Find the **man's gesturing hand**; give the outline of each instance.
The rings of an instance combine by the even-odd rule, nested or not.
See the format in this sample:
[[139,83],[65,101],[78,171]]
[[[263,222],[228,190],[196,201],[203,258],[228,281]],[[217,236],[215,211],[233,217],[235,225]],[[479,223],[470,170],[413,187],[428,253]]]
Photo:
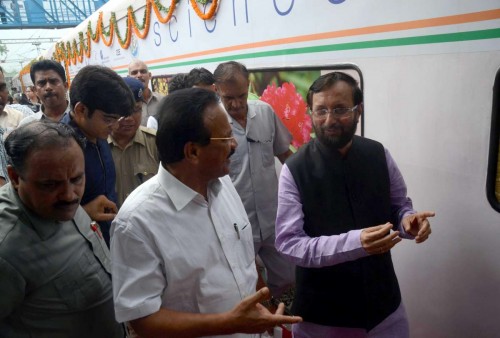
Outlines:
[[361,233],[361,243],[363,247],[368,254],[380,254],[384,253],[388,251],[398,243],[401,241],[398,231],[390,232],[392,225],[390,222],[385,224],[371,227],[363,229]]
[[269,289],[264,287],[252,295],[249,296],[244,299],[231,310],[228,314],[231,318],[228,322],[236,326],[232,332],[251,333],[261,333],[280,324],[294,324],[302,321],[302,317],[292,316],[287,316],[283,315],[284,309],[284,304],[280,303],[275,314],[273,314],[266,309],[260,302],[268,298],[269,294]]

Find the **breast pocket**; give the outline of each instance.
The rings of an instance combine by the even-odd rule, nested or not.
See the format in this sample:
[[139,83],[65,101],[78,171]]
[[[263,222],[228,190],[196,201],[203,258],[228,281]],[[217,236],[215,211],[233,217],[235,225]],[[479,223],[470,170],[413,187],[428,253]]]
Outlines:
[[149,165],[141,163],[137,163],[135,164],[134,165],[134,174],[138,179],[140,183],[142,183],[146,181],[152,177],[156,175],[158,169],[158,165],[154,164],[155,165]]
[[260,147],[260,150],[262,158],[262,162],[264,167],[268,167],[274,165],[274,155],[273,144],[272,140],[267,140],[259,143]]
[[87,251],[78,259],[77,263],[69,267],[59,276],[53,281],[61,300],[66,304],[68,310],[80,310],[85,309],[100,303],[111,294],[111,282],[109,277],[96,260],[91,252]]

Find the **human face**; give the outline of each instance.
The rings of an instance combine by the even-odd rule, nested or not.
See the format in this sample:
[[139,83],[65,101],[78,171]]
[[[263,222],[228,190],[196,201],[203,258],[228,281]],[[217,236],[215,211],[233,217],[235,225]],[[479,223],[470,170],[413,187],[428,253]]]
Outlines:
[[111,134],[113,138],[123,138],[129,140],[133,139],[139,126],[140,126],[142,114],[142,102],[136,102],[134,107],[133,114],[120,120],[113,126]]
[[4,107],[7,105],[8,101],[8,93],[7,84],[6,84],[4,75],[1,71],[0,74],[0,114],[3,113]]
[[89,141],[95,143],[97,139],[107,139],[115,125],[122,116],[107,113],[97,108],[91,115],[87,107],[79,101],[75,106],[74,111],[74,118],[77,125]]
[[[317,117],[312,113],[312,124],[317,137],[323,144],[333,149],[340,150],[349,145],[356,131],[357,125],[362,108],[361,103],[356,110],[349,114],[341,118],[335,117],[329,113],[325,119],[321,119]],[[345,81],[339,81],[332,86],[318,93],[313,94],[312,101],[312,110],[313,112],[320,109],[351,108],[354,106],[352,89]]]
[[60,77],[56,71],[52,70],[47,70],[43,71],[37,71],[35,74],[35,86],[36,94],[40,99],[42,103],[45,108],[52,109],[57,108],[62,106],[66,106],[66,96],[68,85],[66,81]]
[[13,167],[8,168],[13,187],[16,189],[23,204],[30,210],[42,218],[50,220],[65,221],[72,219],[78,207],[85,188],[85,168],[83,151],[73,138],[67,146],[57,146],[36,150],[29,154],[25,160],[25,168],[22,174],[16,172]]
[[27,87],[27,88],[25,92],[26,95],[31,102],[35,102],[37,101],[37,97],[35,93],[31,88],[32,87]]
[[143,83],[145,88],[148,88],[148,85],[151,78],[151,74],[148,70],[148,69],[147,65],[143,62],[138,61],[138,62],[131,63],[129,66],[129,76],[133,77],[137,79]]
[[229,174],[230,157],[234,152],[237,146],[237,141],[233,138],[232,129],[228,121],[227,116],[219,104],[213,104],[206,108],[204,119],[206,128],[210,131],[211,139],[209,144],[202,147],[200,154],[200,161],[201,171],[206,177],[209,180],[224,176]]
[[249,81],[242,74],[237,74],[234,81],[230,81],[223,83],[219,83],[216,87],[217,91],[226,110],[231,116],[235,118],[245,116],[248,110],[247,97],[248,99],[248,89]]

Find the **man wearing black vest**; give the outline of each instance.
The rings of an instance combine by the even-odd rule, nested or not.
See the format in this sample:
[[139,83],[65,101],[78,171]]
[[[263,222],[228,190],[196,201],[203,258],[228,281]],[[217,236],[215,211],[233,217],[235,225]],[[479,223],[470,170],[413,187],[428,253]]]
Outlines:
[[413,209],[411,200],[406,196],[406,186],[397,165],[381,143],[354,135],[360,117],[363,111],[363,95],[356,81],[348,75],[340,72],[333,72],[319,77],[308,90],[307,101],[312,113],[312,122],[317,138],[301,148],[295,155],[288,159],[282,170],[279,185],[279,201],[276,225],[276,249],[297,265],[296,274],[297,291],[291,312],[303,317],[304,322],[293,326],[294,337],[409,337],[408,322],[391,258],[390,249],[404,238],[413,239],[418,243],[425,241],[432,232],[427,217],[435,216],[433,212],[417,212]]

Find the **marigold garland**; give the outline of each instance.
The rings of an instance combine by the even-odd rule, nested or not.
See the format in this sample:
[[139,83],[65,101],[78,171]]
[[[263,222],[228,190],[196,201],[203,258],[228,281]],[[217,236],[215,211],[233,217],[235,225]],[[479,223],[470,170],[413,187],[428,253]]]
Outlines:
[[208,11],[204,14],[199,8],[196,0],[189,0],[191,4],[191,5],[198,16],[199,17],[204,20],[210,20],[215,14],[218,7],[219,0],[212,0],[212,3]]
[[126,17],[125,39],[123,39],[120,33],[116,18],[116,14],[112,11],[110,22],[111,20],[110,27],[115,27],[115,28],[117,39],[120,45],[123,49],[128,49],[129,46],[131,41],[131,35],[132,33],[130,27],[131,27],[130,22],[130,18],[128,14]]
[[158,1],[160,0],[148,0],[148,3],[151,3],[152,6],[157,18],[159,22],[165,24],[169,22],[172,16],[176,6],[177,2],[176,0],[171,0],[171,4],[168,10],[166,17],[162,17],[160,12],[163,10],[164,11],[167,9]]
[[[135,34],[138,38],[143,39],[147,37],[149,31],[151,14],[150,16],[151,10],[151,2],[148,2],[146,6],[142,23],[142,25],[139,25],[136,20],[135,13],[130,5],[128,11],[128,20],[132,22],[132,26]],[[144,30],[141,34],[140,30]]]
[[[159,0],[146,0],[145,12],[141,23],[138,23],[133,6],[127,8],[125,35],[123,39],[118,26],[115,13],[112,11],[107,32],[104,28],[103,17],[103,11],[100,12],[95,26],[95,32],[92,28],[92,24],[89,20],[86,32],[78,32],[78,40],[56,43],[55,50],[52,57],[59,62],[64,62],[66,72],[68,79],[70,83],[69,68],[71,64],[75,65],[83,62],[83,57],[91,58],[91,46],[92,42],[97,43],[101,40],[105,46],[111,47],[115,33],[119,44],[124,49],[128,49],[131,42],[133,33],[140,39],[145,39],[148,35],[151,24],[151,13],[154,12],[158,21],[164,24],[169,22],[176,8],[177,3],[181,0],[171,0],[169,8],[164,7]],[[197,15],[204,20],[209,20],[213,18],[219,6],[221,0],[189,0],[190,3]],[[204,5],[211,2],[208,12],[203,13],[198,6],[198,2]],[[19,76],[25,75],[31,68],[27,66],[27,70],[22,69]],[[162,15],[162,12],[166,13],[166,17]]]
[[[103,42],[106,47],[110,47],[113,41],[114,31],[115,33],[115,25],[114,25],[111,20],[110,23],[109,28],[107,32],[104,30],[102,21],[101,19],[99,31],[100,33],[100,40],[101,38]],[[105,36],[110,38],[106,41]],[[112,13],[112,17],[113,19],[113,14],[115,13]],[[119,29],[117,28],[116,28],[117,31]],[[118,36],[118,31],[117,34]]]

